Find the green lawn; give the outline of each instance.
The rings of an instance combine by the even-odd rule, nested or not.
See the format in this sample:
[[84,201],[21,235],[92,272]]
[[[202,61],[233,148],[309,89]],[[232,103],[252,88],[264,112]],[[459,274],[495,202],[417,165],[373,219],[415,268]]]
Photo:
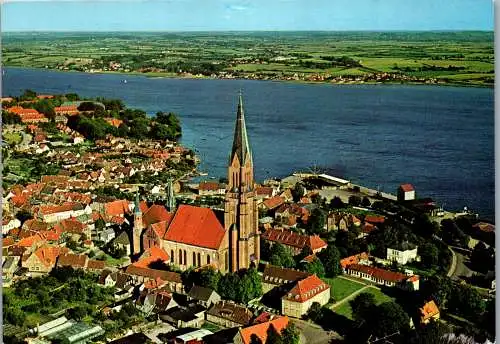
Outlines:
[[348,296],[354,292],[364,287],[363,284],[347,280],[339,277],[333,278],[324,278],[323,280],[331,286],[331,297],[337,302]]
[[[380,304],[384,302],[391,301],[394,299],[390,297],[385,294],[378,289],[376,289],[371,287],[367,289],[363,292],[369,293],[374,295],[376,304]],[[344,316],[350,319],[352,319],[352,311],[349,302],[346,302],[332,310],[336,313]]]
[[10,132],[2,135],[6,143],[11,144],[18,144],[22,141],[22,137],[20,133],[14,132]]
[[205,321],[201,328],[204,329],[208,330],[214,333],[219,331],[223,328],[213,323]]

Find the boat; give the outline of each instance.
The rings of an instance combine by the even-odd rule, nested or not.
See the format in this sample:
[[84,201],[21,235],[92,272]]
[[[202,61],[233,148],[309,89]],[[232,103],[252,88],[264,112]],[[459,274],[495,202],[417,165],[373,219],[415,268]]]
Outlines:
[[126,83],[125,84],[128,82],[126,81],[128,80],[124,79],[123,78],[122,83]]

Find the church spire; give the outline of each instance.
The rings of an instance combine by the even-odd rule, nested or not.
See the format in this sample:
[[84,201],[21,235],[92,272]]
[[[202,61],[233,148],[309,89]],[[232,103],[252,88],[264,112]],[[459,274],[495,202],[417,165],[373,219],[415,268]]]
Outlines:
[[231,159],[230,164],[234,159],[237,155],[241,166],[245,165],[248,153],[248,158],[250,159],[250,163],[252,162],[252,158],[246,129],[244,114],[242,96],[241,89],[239,95],[239,100],[235,128],[234,137],[231,155]]

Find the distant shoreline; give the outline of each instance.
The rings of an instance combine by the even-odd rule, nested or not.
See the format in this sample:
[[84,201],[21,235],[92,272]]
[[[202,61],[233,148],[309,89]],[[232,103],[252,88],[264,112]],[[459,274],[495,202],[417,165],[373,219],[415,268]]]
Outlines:
[[153,79],[183,79],[192,80],[196,79],[201,80],[242,80],[265,81],[284,82],[291,83],[306,84],[339,85],[400,85],[423,86],[441,86],[462,87],[485,88],[493,89],[495,84],[489,85],[458,83],[444,82],[436,83],[389,81],[380,82],[376,81],[368,81],[364,82],[354,81],[344,82],[318,81],[298,80],[276,79],[242,78],[229,78],[205,76],[197,76],[193,75],[189,76],[184,76],[172,73],[167,73],[155,72],[151,73],[133,72],[107,71],[90,72],[69,70],[64,70],[38,67],[20,66],[16,66],[2,65],[2,70],[7,68],[18,69],[24,69],[43,70],[56,72],[73,73],[96,74],[126,75],[137,76],[141,76]]

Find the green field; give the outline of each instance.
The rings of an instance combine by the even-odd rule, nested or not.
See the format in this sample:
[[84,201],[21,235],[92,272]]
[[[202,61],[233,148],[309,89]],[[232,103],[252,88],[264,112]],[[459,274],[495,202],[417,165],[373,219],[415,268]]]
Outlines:
[[[390,297],[388,296],[378,289],[374,288],[375,287],[371,287],[367,289],[363,292],[369,293],[374,295],[375,299],[375,301],[377,305],[388,301],[395,301]],[[342,315],[350,319],[352,319],[352,311],[349,302],[346,302],[333,309],[334,312],[338,314]]]
[[451,32],[188,32],[170,33],[152,32],[118,33],[105,32],[85,33],[4,33],[2,46],[3,62],[5,66],[31,67],[92,72],[112,72],[140,74],[165,77],[198,75],[203,76],[241,78],[310,81],[311,76],[321,75],[324,81],[338,82],[338,78],[348,78],[347,82],[381,82],[375,75],[390,74],[383,82],[439,83],[460,85],[493,86],[494,66],[493,32]]
[[352,281],[347,280],[339,277],[333,278],[324,278],[323,280],[330,285],[331,289],[331,297],[337,302],[350,295],[356,291],[364,287],[363,284]]
[[20,133],[14,132],[10,132],[8,133],[2,134],[3,140],[8,144],[17,144],[21,143],[22,139],[22,135]]

